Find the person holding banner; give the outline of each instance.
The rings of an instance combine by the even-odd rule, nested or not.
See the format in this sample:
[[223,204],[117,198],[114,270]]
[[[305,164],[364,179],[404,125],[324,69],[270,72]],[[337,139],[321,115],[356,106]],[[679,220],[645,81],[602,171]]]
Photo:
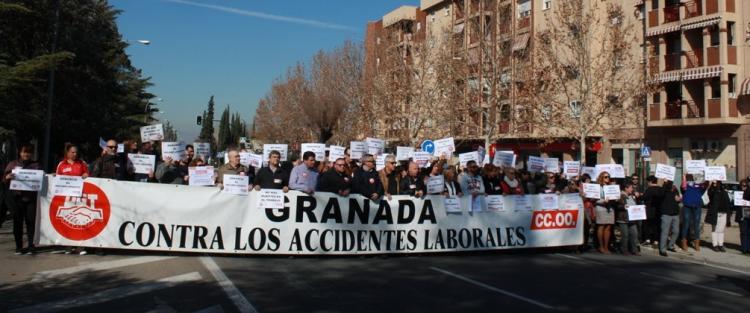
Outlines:
[[523,185],[516,177],[516,170],[512,168],[508,168],[505,170],[505,174],[501,183],[502,195],[523,195],[524,193]]
[[461,186],[462,192],[467,195],[471,195],[472,211],[481,211],[483,206],[482,201],[485,195],[485,190],[482,178],[479,174],[479,167],[476,162],[472,160],[467,162],[467,171],[463,172],[459,177],[459,181]]
[[618,204],[616,211],[616,222],[621,233],[620,252],[625,255],[634,255],[639,256],[638,237],[638,221],[630,221],[627,209],[628,206],[633,206],[637,205],[634,185],[631,183],[626,183],[623,187],[622,196]]
[[[133,175],[133,180],[137,182],[149,182],[154,183],[158,182],[156,178],[152,169],[149,169],[148,173],[135,173],[135,169],[132,162],[128,161],[128,167],[127,172]],[[153,151],[151,143],[147,142],[142,143],[139,151],[137,151],[137,154],[147,155],[153,155]]]
[[127,156],[129,154],[138,154],[138,142],[135,140],[125,140],[123,144],[123,151],[120,153],[118,153],[118,165],[121,170],[121,176],[117,178],[118,180],[131,181],[135,181],[134,174],[129,165],[129,160]]
[[456,171],[454,167],[450,167],[443,172],[444,178],[445,190],[443,195],[447,197],[463,197],[463,193],[460,185],[457,179]]
[[666,180],[662,186],[664,195],[661,206],[661,230],[659,244],[659,255],[666,257],[668,256],[666,251],[676,252],[675,246],[679,232],[679,204],[682,199],[679,191],[672,181]]
[[378,200],[383,195],[384,189],[380,179],[379,174],[375,169],[375,160],[373,156],[369,154],[365,154],[362,158],[362,167],[356,170],[353,175],[352,186],[352,193],[360,194],[374,201]]
[[351,178],[346,173],[346,162],[344,158],[338,158],[333,164],[333,168],[321,174],[318,180],[318,184],[316,190],[320,192],[330,192],[345,197],[349,196],[351,189]]
[[692,174],[683,175],[681,187],[683,195],[683,221],[681,235],[680,248],[687,252],[691,225],[693,228],[693,240],[691,242],[695,250],[699,252],[700,246],[700,235],[701,231],[700,222],[702,211],[702,196],[705,192],[705,188],[703,184],[699,184],[694,181]]
[[[737,210],[736,214],[735,221],[739,223],[740,227],[740,240],[741,250],[742,254],[750,254],[750,207],[746,203],[742,205],[737,205]],[[748,188],[748,178],[744,178],[740,183],[740,190],[735,192],[741,192],[743,201],[748,201],[747,198],[750,198],[750,188]]]
[[79,159],[78,151],[78,147],[74,144],[70,143],[66,143],[64,149],[64,160],[60,161],[56,169],[56,175],[79,176],[85,179],[89,176],[88,166],[85,162]]
[[[596,201],[596,212],[595,210],[597,230],[596,228],[598,244],[599,244],[598,251],[604,254],[611,254],[609,247],[610,239],[613,225],[615,221],[614,214],[614,208],[617,202],[616,200],[609,200],[605,199],[603,191],[599,200]],[[598,184],[603,187],[612,183],[609,173],[604,171],[599,174],[597,181]]]
[[185,184],[183,171],[180,166],[181,160],[174,160],[170,157],[166,157],[162,163],[157,166],[155,176],[158,182],[165,184],[175,184],[180,185]]
[[316,156],[314,152],[310,151],[305,151],[302,158],[302,163],[294,167],[291,172],[289,183],[289,189],[300,191],[307,194],[312,194],[315,190],[317,184],[318,172],[315,166],[316,162]]
[[111,139],[106,142],[106,146],[103,148],[101,156],[95,161],[94,160],[91,176],[95,177],[113,179],[117,179],[118,177],[122,177],[120,170],[118,159],[116,154],[117,148],[117,142]]
[[662,188],[658,183],[658,180],[653,174],[647,177],[648,186],[644,192],[643,199],[643,203],[646,207],[647,220],[642,224],[643,238],[643,244],[652,244],[656,247],[658,243],[660,234],[660,224],[661,206],[664,196],[664,192]]
[[281,156],[280,152],[276,150],[272,150],[269,154],[268,167],[262,167],[258,172],[253,183],[256,191],[260,191],[262,189],[281,189],[286,193],[288,190],[288,178],[289,176],[285,170],[280,167],[280,162]]
[[400,195],[400,182],[401,178],[400,171],[398,171],[396,166],[398,163],[395,156],[391,154],[385,156],[384,161],[384,168],[378,171],[378,176],[383,186],[384,193],[385,197],[390,200],[392,195]]
[[244,165],[240,164],[240,159],[239,150],[233,147],[229,149],[227,153],[228,157],[228,162],[224,164],[218,168],[217,173],[216,186],[222,187],[224,175],[235,175],[246,176],[247,169]]
[[483,168],[483,174],[482,178],[487,195],[499,195],[503,194],[501,185],[502,179],[500,174],[499,169],[491,164],[486,164]]
[[726,222],[727,216],[731,209],[731,204],[728,193],[726,191],[721,181],[712,181],[709,186],[708,193],[710,199],[707,212],[705,218],[705,223],[711,225],[712,233],[712,249],[717,252],[726,252],[725,248],[723,247],[724,241]]
[[426,187],[423,179],[419,177],[419,169],[418,165],[414,162],[409,162],[407,169],[408,175],[400,180],[400,188],[401,194],[408,195],[420,198],[424,196],[426,192]]
[[[10,190],[7,199],[13,213],[13,232],[15,243],[15,254],[34,254],[34,237],[36,221],[36,216],[37,192],[33,191],[24,191]],[[36,161],[32,160],[32,156],[34,152],[34,147],[29,144],[25,144],[20,147],[19,152],[18,159],[9,163],[5,168],[2,181],[4,184],[2,189],[7,189],[10,184],[10,181],[16,179],[13,169],[21,169],[42,170],[41,165]],[[27,238],[27,248],[23,249],[23,225],[26,224]]]
[[591,228],[595,221],[596,216],[595,211],[595,200],[585,197],[584,189],[583,185],[591,183],[591,177],[587,174],[582,174],[580,180],[578,189],[580,194],[583,199],[584,215],[584,220],[583,245],[580,246],[579,251],[582,252],[586,251],[591,248],[591,235]]

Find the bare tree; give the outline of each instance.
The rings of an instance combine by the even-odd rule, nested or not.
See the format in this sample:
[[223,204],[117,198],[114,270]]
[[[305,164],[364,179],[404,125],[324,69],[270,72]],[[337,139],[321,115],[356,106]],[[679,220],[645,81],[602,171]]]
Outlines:
[[554,11],[546,16],[546,29],[539,31],[534,38],[533,67],[523,86],[523,96],[530,102],[528,106],[532,111],[527,118],[535,124],[535,134],[544,138],[576,138],[579,143],[581,162],[585,163],[585,150],[587,136],[598,135],[630,125],[637,125],[642,117],[642,108],[639,101],[647,88],[639,60],[638,45],[634,24],[627,21],[621,6],[612,3],[600,8],[599,1],[567,0],[556,2]]

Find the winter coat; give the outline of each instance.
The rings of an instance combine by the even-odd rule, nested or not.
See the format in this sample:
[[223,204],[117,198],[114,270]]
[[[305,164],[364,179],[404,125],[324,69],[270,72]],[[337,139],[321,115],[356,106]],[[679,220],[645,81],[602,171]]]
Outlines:
[[705,223],[713,225],[717,225],[718,213],[729,213],[731,209],[731,202],[727,193],[724,189],[716,188],[714,187],[709,189],[709,195],[710,201],[706,215],[705,219]]

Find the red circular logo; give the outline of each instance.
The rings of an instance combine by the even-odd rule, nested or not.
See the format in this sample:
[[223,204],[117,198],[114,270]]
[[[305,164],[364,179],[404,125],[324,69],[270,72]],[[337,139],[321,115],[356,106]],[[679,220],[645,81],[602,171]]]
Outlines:
[[70,240],[84,241],[92,238],[98,235],[106,226],[110,218],[110,203],[105,193],[98,187],[92,184],[84,182],[82,197],[59,196],[55,196],[50,203],[49,214],[51,223],[57,232],[64,237]]

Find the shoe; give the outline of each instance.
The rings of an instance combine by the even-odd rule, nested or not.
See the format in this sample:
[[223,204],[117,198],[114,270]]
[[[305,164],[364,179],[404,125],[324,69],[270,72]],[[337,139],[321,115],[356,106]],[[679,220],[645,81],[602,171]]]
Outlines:
[[22,255],[23,253],[23,251],[18,249],[16,249],[14,253],[14,255]]
[[35,254],[35,250],[34,247],[30,247],[28,248],[27,249],[27,250],[25,254],[28,255],[33,255]]
[[696,251],[700,251],[700,240],[694,240],[693,243],[693,247]]
[[718,249],[720,252],[725,253],[726,251],[724,247],[723,246],[719,246]]
[[688,243],[687,239],[682,239],[680,242],[680,247],[683,251],[687,251],[688,249]]
[[81,250],[79,253],[79,255],[86,255],[88,254],[86,250]]
[[669,255],[665,252],[661,251],[659,253],[660,256],[666,257]]
[[677,253],[676,252],[678,251],[674,248],[668,248],[667,250],[671,252]]
[[715,252],[720,252],[720,250],[718,246],[714,246],[713,248],[712,246],[712,250]]

